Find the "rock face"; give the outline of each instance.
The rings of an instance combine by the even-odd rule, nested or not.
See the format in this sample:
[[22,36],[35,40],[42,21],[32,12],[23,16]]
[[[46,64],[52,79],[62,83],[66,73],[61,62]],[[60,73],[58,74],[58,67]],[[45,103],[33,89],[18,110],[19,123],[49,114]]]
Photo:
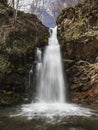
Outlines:
[[64,57],[73,59],[77,60],[81,59],[85,60],[94,61],[95,59],[98,55],[98,11],[97,6],[98,8],[98,2],[94,0],[90,1],[91,0],[86,1],[86,0],[82,2],[74,7],[67,8],[63,10],[57,20],[58,28],[58,36],[62,49],[63,47],[64,53]]
[[95,64],[92,64],[86,61],[81,61],[83,60],[76,62],[75,63],[75,64],[70,67],[67,70],[66,68],[66,73],[68,78],[68,82],[70,87],[70,89],[72,96],[72,100],[73,102],[77,102],[82,103],[80,102],[86,103],[84,102],[89,103],[98,103],[98,62],[94,63]]
[[6,5],[6,8],[5,5],[0,3],[0,105],[2,104],[6,104],[6,105],[14,103],[19,99],[19,93],[23,93],[25,90],[25,88],[26,78],[34,60],[34,57],[37,46],[38,47],[42,48],[46,46],[48,42],[48,28],[47,28],[39,21],[35,15],[27,14],[24,13],[19,11],[18,13],[16,25],[14,22],[14,10],[10,7]]
[[69,63],[66,65],[68,63],[64,62],[65,66],[68,80],[69,81],[69,85],[71,92],[73,101],[78,102],[86,102],[88,103],[97,102],[98,94],[98,65],[97,61],[98,53],[98,9],[98,1],[94,0],[90,1],[92,0],[85,1],[87,0],[81,0],[81,2],[74,7],[67,8],[63,10],[57,20],[58,30],[58,37],[63,55],[64,61],[67,59],[75,62]]

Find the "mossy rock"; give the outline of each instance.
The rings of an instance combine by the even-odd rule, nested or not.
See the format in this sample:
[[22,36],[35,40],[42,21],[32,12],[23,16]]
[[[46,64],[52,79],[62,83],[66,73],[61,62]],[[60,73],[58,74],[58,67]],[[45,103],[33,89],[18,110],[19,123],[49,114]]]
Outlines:
[[0,98],[0,106],[3,105],[1,106],[6,106],[15,105],[20,102],[22,101],[22,97],[18,94],[17,94],[12,91],[8,91],[4,90],[4,91],[1,92],[3,93],[0,93],[1,96],[0,97],[2,96],[2,98]]
[[[21,12],[23,11],[18,11],[17,19],[15,25],[14,16],[14,9],[5,4],[7,3],[3,0],[4,1],[0,1],[0,93],[2,96],[1,100],[0,101],[0,105],[7,105],[12,104],[21,100],[21,96],[24,91],[25,94],[25,89],[26,85],[25,85],[28,79],[28,75],[29,71],[31,68],[32,64],[34,61],[36,49],[37,47],[44,48],[48,43],[48,38],[49,34],[48,32],[48,28],[43,25],[39,19],[35,15],[27,13]],[[15,101],[15,97],[16,99],[18,101]]]
[[85,1],[81,2],[74,7],[67,8],[63,9],[60,15],[57,19],[58,31],[58,36],[59,42],[61,46],[61,49],[63,53],[64,58],[67,58],[75,60],[86,60],[92,62],[94,62],[98,54],[98,19],[98,10],[97,8],[98,4],[95,0],[93,1],[87,0],[89,1],[83,0]]

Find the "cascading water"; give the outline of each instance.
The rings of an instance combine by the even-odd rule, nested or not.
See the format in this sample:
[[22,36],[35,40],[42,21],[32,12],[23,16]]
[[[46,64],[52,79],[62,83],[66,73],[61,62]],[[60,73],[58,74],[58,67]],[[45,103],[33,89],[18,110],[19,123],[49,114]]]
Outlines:
[[40,84],[39,80],[41,75],[42,62],[42,56],[41,58],[42,53],[40,49],[37,48],[37,59],[36,72],[36,86],[38,87]]
[[51,35],[49,39],[49,44],[46,48],[44,54],[43,61],[42,58],[42,54],[40,49],[37,49],[37,53],[36,62],[37,60],[36,69],[36,81],[37,79],[36,88],[37,88],[36,93],[36,102],[33,101],[29,104],[22,105],[20,114],[14,115],[17,116],[21,116],[19,115],[26,116],[30,119],[35,118],[41,118],[48,119],[47,121],[50,119],[53,123],[53,121],[57,121],[57,118],[54,117],[58,117],[58,121],[62,120],[64,117],[69,116],[90,116],[91,114],[90,110],[86,108],[81,107],[74,104],[67,104],[65,96],[66,96],[64,80],[63,75],[61,58],[60,49],[57,38],[57,27],[56,27],[52,29],[52,31]]
[[64,86],[65,88],[64,81],[62,67],[61,56],[60,51],[60,47],[58,43],[57,36],[57,27],[54,28],[50,30],[52,30],[52,33],[49,39],[49,44],[46,49],[44,55],[42,66],[42,67],[39,68],[41,69],[40,72],[41,72],[40,79],[36,78],[40,81],[36,81],[40,83],[37,87],[38,91],[37,89],[37,95],[40,102],[54,103],[55,102],[64,103],[65,101],[65,91]]

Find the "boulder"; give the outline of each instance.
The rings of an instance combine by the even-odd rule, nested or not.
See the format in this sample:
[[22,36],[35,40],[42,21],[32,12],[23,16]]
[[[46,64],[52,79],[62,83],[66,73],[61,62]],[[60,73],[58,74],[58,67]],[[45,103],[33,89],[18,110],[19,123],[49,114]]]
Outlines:
[[64,57],[76,60],[76,59],[78,60],[82,59],[83,60],[91,61],[91,62],[95,61],[95,60],[98,55],[98,11],[97,6],[98,8],[98,2],[94,0],[90,1],[91,0],[85,1],[87,0],[84,0],[78,4],[74,7],[66,8],[63,10],[62,11],[57,20],[58,30],[58,36],[59,42],[61,46],[61,48],[63,52]]
[[94,103],[98,103],[98,56],[98,1],[94,0],[81,0],[76,6],[63,9],[57,20],[58,30],[58,36],[59,42],[61,46],[61,50],[63,57],[65,73],[66,73],[69,86],[69,90],[71,94],[73,103],[74,102],[83,103],[87,103],[91,104]]
[[[0,96],[0,105],[7,104],[5,105],[12,103],[17,102],[13,97],[13,101],[10,100],[12,99],[11,97],[15,96],[16,100],[20,99],[19,98],[19,94],[21,96],[25,91],[26,86],[27,86],[29,71],[32,65],[33,62],[34,64],[36,48],[38,47],[43,49],[48,43],[48,28],[45,27],[38,19],[35,15],[26,13],[19,11],[18,12],[17,16],[17,20],[15,23],[14,18],[14,10],[10,7],[3,4],[0,4]],[[6,100],[8,96],[8,103]]]

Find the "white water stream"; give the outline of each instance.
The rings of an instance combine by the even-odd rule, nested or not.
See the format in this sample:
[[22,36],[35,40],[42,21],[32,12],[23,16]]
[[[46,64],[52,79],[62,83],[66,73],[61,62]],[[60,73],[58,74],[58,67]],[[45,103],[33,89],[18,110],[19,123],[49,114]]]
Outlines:
[[39,85],[37,87],[38,91],[37,89],[37,94],[39,101],[39,102],[50,103],[55,103],[53,102],[60,103],[64,103],[66,99],[65,98],[65,91],[64,87],[65,88],[63,75],[62,66],[60,50],[60,45],[59,47],[58,41],[56,35],[57,37],[57,27],[54,28],[50,30],[52,30],[51,38],[50,36],[49,40],[49,44],[46,48],[45,53],[44,51],[44,56],[42,65],[40,69],[40,73],[41,73],[39,78],[37,82],[39,82]]

